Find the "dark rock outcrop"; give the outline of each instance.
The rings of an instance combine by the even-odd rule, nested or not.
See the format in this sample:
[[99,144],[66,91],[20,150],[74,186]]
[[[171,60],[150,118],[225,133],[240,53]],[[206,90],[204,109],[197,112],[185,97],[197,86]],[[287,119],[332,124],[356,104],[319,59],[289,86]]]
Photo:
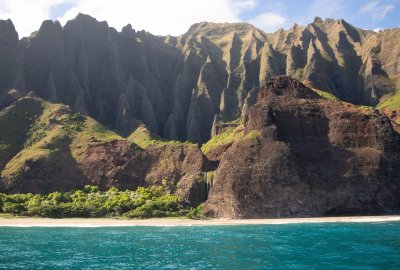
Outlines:
[[292,217],[312,216],[396,213],[400,211],[400,135],[394,130],[390,120],[375,109],[356,106],[335,100],[330,100],[320,97],[317,93],[290,77],[281,76],[274,78],[261,88],[257,98],[257,103],[250,109],[245,117],[245,136],[230,147],[222,157],[206,207],[208,214],[219,217],[243,218],[248,217]]
[[114,186],[123,189],[135,189],[140,186],[163,186],[167,190],[177,194],[182,197],[185,201],[195,206],[205,201],[206,197],[205,185],[202,179],[202,175],[209,165],[206,159],[200,150],[196,145],[184,144],[172,144],[155,147],[150,147],[144,150],[126,141],[122,140],[91,146],[79,157],[78,166],[82,171],[85,178],[91,179],[90,183],[98,186],[104,189]]

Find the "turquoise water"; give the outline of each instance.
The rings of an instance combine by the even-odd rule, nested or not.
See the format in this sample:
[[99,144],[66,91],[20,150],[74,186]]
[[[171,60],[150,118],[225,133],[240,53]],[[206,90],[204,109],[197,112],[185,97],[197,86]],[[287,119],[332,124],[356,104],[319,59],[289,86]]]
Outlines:
[[181,227],[139,227],[87,228],[0,228],[0,269],[396,269],[400,269],[400,223],[308,224],[272,225]]

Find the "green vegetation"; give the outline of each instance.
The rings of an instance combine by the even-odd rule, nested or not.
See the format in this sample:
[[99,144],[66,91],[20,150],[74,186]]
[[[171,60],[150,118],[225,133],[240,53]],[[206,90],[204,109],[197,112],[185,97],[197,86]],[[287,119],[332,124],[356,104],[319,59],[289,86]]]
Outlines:
[[337,98],[337,97],[332,94],[325,91],[319,90],[314,88],[310,88],[315,92],[319,95],[319,96],[328,100],[339,102],[341,101],[341,100]]
[[258,130],[253,130],[249,132],[245,137],[245,139],[254,140],[254,141],[258,139],[261,135],[261,132]]
[[291,76],[294,78],[300,81],[303,81],[304,79],[304,68],[297,68],[293,75]]
[[201,149],[203,153],[207,154],[209,153],[216,148],[220,146],[232,143],[242,138],[244,134],[244,125],[240,125],[235,128],[233,127],[224,132],[219,134],[211,139],[206,143],[202,145]]
[[372,112],[376,109],[374,107],[365,105],[359,105],[357,106],[356,104],[356,108],[362,112],[364,113],[368,113],[367,114]]
[[191,219],[205,219],[207,218],[204,213],[204,204],[200,204],[198,207],[194,208],[193,208],[187,213],[187,217]]
[[0,212],[17,215],[47,217],[63,218],[64,217],[102,217],[106,216],[111,217],[120,216],[132,218],[169,217],[188,216],[192,218],[199,217],[203,214],[201,208],[191,209],[183,204],[182,200],[178,197],[164,192],[163,187],[152,187],[148,188],[140,187],[135,191],[128,190],[120,191],[117,188],[113,187],[106,191],[99,191],[98,187],[87,185],[81,190],[76,190],[64,193],[58,192],[54,192],[46,195],[38,194],[13,194],[9,195],[0,193]]
[[82,152],[89,146],[120,139],[123,139],[116,134],[92,119],[85,117],[78,113],[72,113],[68,106],[50,103],[42,99],[34,97],[27,97],[20,100],[0,113],[0,126],[5,126],[8,128],[0,130],[0,170],[2,170],[2,176],[9,176],[13,179],[18,178],[22,174],[21,169],[27,160],[34,160],[45,159],[50,160],[55,164],[61,164],[66,163],[65,154],[72,155],[74,159],[79,160]]
[[176,144],[190,144],[190,142],[169,141],[162,138],[155,134],[149,130],[144,126],[140,126],[128,137],[127,140],[136,144],[143,149],[146,149],[151,146],[153,147],[157,147],[165,145]]
[[378,109],[395,110],[396,110],[400,109],[400,91],[399,89],[396,93],[388,98],[382,100],[377,106]]
[[0,218],[6,218],[9,219],[16,218],[18,217],[12,214],[6,213],[0,213]]
[[33,99],[26,99],[22,99],[22,100],[0,112],[0,127],[8,127],[6,128],[1,128],[0,133],[0,147],[1,151],[0,160],[0,170],[6,165],[8,161],[22,149],[26,139],[27,139],[29,131],[34,122],[43,110],[43,104],[37,102]]

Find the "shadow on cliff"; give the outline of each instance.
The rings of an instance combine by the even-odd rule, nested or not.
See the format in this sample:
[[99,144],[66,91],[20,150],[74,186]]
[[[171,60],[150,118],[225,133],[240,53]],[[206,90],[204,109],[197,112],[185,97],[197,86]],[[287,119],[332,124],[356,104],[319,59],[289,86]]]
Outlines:
[[51,144],[48,145],[49,155],[41,157],[37,159],[27,159],[23,164],[18,174],[11,177],[5,177],[2,182],[4,190],[8,193],[48,193],[56,191],[64,192],[74,189],[79,189],[90,183],[89,179],[85,175],[74,158],[71,152],[70,145],[72,141],[69,137],[63,137],[58,139],[57,146]]

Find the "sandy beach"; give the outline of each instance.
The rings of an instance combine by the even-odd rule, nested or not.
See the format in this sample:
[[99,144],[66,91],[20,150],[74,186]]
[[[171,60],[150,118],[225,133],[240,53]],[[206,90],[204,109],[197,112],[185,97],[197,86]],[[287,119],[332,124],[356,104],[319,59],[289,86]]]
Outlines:
[[354,217],[332,217],[310,218],[294,218],[272,219],[223,219],[197,220],[174,218],[159,218],[139,220],[130,220],[106,218],[66,218],[62,219],[40,218],[18,217],[8,218],[0,217],[0,227],[86,227],[115,227],[138,226],[210,226],[233,225],[283,224],[306,223],[328,223],[371,222],[387,222],[400,221],[400,216],[356,216]]

